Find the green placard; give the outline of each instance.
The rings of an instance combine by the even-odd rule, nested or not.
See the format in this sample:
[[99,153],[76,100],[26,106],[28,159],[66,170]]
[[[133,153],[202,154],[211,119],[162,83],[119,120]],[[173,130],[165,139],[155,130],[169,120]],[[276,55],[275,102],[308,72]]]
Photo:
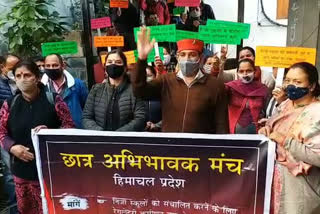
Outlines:
[[199,37],[199,33],[197,32],[186,31],[180,30],[176,30],[176,41],[179,41],[185,39],[198,39]]
[[[151,26],[147,27],[150,28],[150,35],[151,39],[154,37],[157,42],[175,42],[176,40],[176,25],[174,24],[170,24],[172,25],[165,25]],[[136,27],[138,28],[134,28],[135,41],[137,42],[137,34],[139,30],[140,32],[140,27]]]
[[[149,54],[147,60],[148,64],[150,62],[154,62],[155,60],[155,49],[153,49]],[[164,48],[160,47],[159,48],[159,52],[161,60],[164,60],[164,54],[163,52]],[[134,50],[134,54],[136,59],[137,62],[138,60],[138,51],[136,50]]]
[[241,43],[241,38],[239,35],[229,31],[223,28],[221,28],[213,26],[208,26],[200,25],[199,28],[199,39],[203,41],[207,44],[228,44],[237,45]]
[[173,14],[176,15],[180,15],[180,14],[185,12],[185,7],[177,7],[173,9]]
[[61,42],[55,42],[43,43],[41,47],[43,56],[47,56],[47,55],[55,53],[60,54],[77,54],[78,52],[78,47],[77,42],[71,41],[65,41]]
[[212,20],[208,19],[207,22],[207,26],[214,26],[218,28],[222,28],[227,30],[227,31],[231,33],[238,34],[242,39],[246,39],[249,38],[250,33],[250,29],[251,25],[246,23],[231,22],[227,21],[216,20]]

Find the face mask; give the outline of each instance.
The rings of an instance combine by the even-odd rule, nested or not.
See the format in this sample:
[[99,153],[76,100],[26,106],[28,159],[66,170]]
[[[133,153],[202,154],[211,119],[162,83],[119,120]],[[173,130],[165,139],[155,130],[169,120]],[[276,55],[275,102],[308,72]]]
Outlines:
[[199,71],[199,60],[197,61],[193,61],[186,60],[179,62],[179,64],[181,71],[183,75],[183,76],[190,77],[191,77]]
[[45,69],[45,74],[52,80],[56,80],[60,78],[62,76],[63,72],[61,69]]
[[124,66],[122,66],[114,64],[109,64],[111,65],[106,66],[106,71],[108,75],[108,77],[113,78],[111,79],[116,79],[120,77],[124,72]]
[[151,76],[147,77],[147,80],[145,81],[149,82],[153,80],[154,78]]
[[203,67],[203,68],[205,72],[205,73],[210,74],[211,74],[212,66],[207,64],[206,63]]
[[301,87],[297,87],[294,85],[288,85],[285,90],[289,99],[291,100],[295,100],[299,99],[303,97],[309,93],[309,88],[305,87],[306,88]]
[[148,22],[147,22],[149,26],[154,26],[158,25],[158,19],[156,18],[149,18]]
[[201,16],[201,11],[200,10],[196,11],[198,10],[194,10],[190,12],[190,16],[193,18],[197,18]]
[[163,63],[164,65],[168,65],[169,64],[171,60],[171,56],[169,55],[164,55],[164,59]]
[[22,92],[30,92],[34,90],[37,86],[35,80],[20,80],[16,81],[17,88]]
[[251,73],[246,75],[238,74],[239,78],[240,79],[242,83],[247,84],[251,83],[253,81],[254,77],[254,73]]

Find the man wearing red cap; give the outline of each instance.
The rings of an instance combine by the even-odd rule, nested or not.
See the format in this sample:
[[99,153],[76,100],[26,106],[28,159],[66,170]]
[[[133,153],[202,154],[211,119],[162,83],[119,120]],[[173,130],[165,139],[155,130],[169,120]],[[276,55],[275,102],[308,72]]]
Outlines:
[[158,78],[150,82],[146,83],[146,76],[147,56],[153,48],[155,41],[150,41],[150,30],[142,27],[140,33],[138,33],[138,48],[139,58],[136,69],[131,73],[133,90],[136,96],[148,99],[160,99],[162,111],[162,132],[169,132],[207,133],[228,133],[227,98],[223,83],[211,76],[203,73],[200,68],[200,62],[204,45],[202,41],[194,39],[188,39],[182,40],[177,43],[178,47],[177,58],[178,62],[177,73],[169,73]]

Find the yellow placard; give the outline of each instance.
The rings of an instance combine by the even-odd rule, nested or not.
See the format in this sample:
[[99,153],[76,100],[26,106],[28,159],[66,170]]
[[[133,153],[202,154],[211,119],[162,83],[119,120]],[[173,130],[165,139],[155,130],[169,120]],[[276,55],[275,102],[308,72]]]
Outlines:
[[102,65],[105,65],[106,57],[106,55],[101,55],[101,59]]
[[94,46],[97,47],[123,47],[124,45],[124,37],[122,36],[95,36],[94,39]]
[[[127,59],[127,63],[128,65],[133,64],[137,63],[136,62],[134,51],[128,51],[123,53],[125,54],[125,55]],[[106,55],[101,55],[101,61],[103,65],[105,65],[106,57]]]
[[125,54],[125,55],[127,59],[127,64],[130,65],[128,64],[132,64],[136,63],[136,61],[134,51],[128,51],[123,53]]
[[257,46],[256,50],[256,54],[255,63],[257,66],[274,67],[283,68],[287,68],[294,64],[294,63],[301,62],[308,62],[314,65],[315,65],[316,59],[316,49],[314,48],[292,47],[281,47],[261,46]]

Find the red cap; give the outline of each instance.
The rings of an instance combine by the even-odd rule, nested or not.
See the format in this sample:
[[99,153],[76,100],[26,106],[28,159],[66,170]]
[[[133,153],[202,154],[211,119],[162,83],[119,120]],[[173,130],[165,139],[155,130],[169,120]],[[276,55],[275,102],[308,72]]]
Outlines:
[[178,49],[178,53],[179,52],[183,50],[194,50],[199,52],[200,53],[204,52],[203,51],[204,44],[203,41],[196,39],[185,39],[177,42]]

